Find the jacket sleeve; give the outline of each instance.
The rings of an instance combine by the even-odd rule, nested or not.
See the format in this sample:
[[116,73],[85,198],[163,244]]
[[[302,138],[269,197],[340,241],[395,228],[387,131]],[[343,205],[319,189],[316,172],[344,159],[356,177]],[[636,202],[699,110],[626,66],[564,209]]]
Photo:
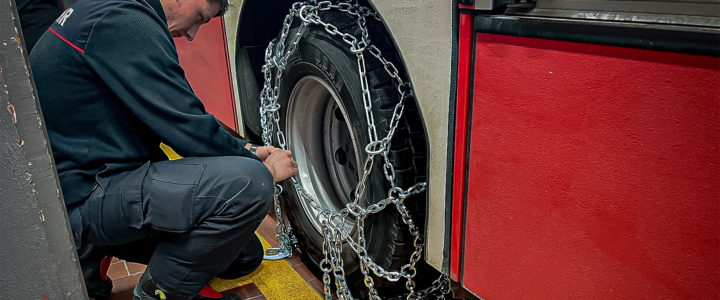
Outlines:
[[214,116],[206,112],[204,107],[191,88],[179,63],[175,46],[167,29],[160,19],[137,7],[114,8],[96,23],[89,37],[85,50],[86,61],[117,97],[137,118],[182,156],[238,156],[255,157],[250,151],[244,148],[246,142],[232,136],[220,126]]

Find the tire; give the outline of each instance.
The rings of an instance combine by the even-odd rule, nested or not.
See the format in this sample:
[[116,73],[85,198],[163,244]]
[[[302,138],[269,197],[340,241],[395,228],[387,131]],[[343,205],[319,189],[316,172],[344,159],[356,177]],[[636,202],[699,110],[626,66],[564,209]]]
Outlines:
[[245,138],[250,141],[260,142],[262,132],[259,112],[260,102],[260,93],[256,78],[247,49],[239,46],[236,49],[236,62],[238,95],[241,103],[241,107],[246,108],[254,108],[252,109],[241,109],[241,115],[245,130]]
[[[357,67],[357,60],[340,38],[331,36],[320,27],[309,25],[298,45],[297,50],[289,60],[280,84],[281,126],[285,132],[288,146],[299,164],[301,185],[320,201],[322,206],[334,210],[341,209],[351,199],[364,162],[367,156],[364,150],[369,141],[368,130]],[[427,151],[424,132],[415,101],[412,97],[406,100],[405,113],[392,141],[390,155],[395,170],[397,185],[405,189],[426,178]],[[368,216],[365,222],[366,248],[372,260],[387,270],[397,270],[406,263],[413,251],[413,239],[394,206],[390,205],[382,212]],[[319,263],[324,258],[320,228],[315,219],[316,212],[300,199],[292,184],[285,183],[286,197],[283,202],[284,210],[297,238],[302,257],[318,277],[322,278]],[[366,52],[367,76],[371,91],[374,118],[378,136],[386,136],[395,105],[399,99],[396,86],[383,67],[376,59]],[[365,195],[361,200],[365,206],[386,198],[389,185],[384,176],[382,156],[377,156],[371,174],[368,178]],[[354,296],[365,297],[367,292],[355,253],[345,243],[343,253],[346,277]],[[424,232],[426,194],[420,194],[405,201],[420,232]],[[368,21],[374,44],[382,50],[387,59],[399,66],[399,60],[385,34],[372,31],[373,26],[383,26],[374,20]],[[352,21],[343,14],[326,13],[322,17],[334,24],[342,31],[358,35]],[[376,279],[375,283],[385,295],[404,291],[404,279],[396,284]],[[357,230],[348,224],[347,230],[355,235]],[[296,29],[289,32],[292,37]]]

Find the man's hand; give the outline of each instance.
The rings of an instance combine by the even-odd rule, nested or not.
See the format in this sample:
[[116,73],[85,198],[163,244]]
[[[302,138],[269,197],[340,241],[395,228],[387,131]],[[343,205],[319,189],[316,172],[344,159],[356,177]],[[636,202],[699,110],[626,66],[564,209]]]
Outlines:
[[[297,163],[293,160],[291,151],[281,149],[271,146],[262,146],[256,148],[255,154],[261,159],[273,176],[274,182],[278,182],[298,174]],[[251,149],[251,144],[247,143],[246,148]]]
[[[260,147],[256,147],[255,154],[257,156],[263,161],[265,161],[270,154],[276,150],[278,150],[278,148],[271,146],[258,146]],[[252,144],[248,143],[245,146],[246,149],[251,150]]]
[[270,154],[279,149],[272,146],[260,146],[262,147],[257,147],[256,151],[256,155],[263,161],[265,161],[270,155]]
[[[267,167],[273,176],[274,182],[278,182],[286,179],[290,177],[298,174],[298,166],[296,162],[292,159],[292,155],[291,151],[278,149],[276,149],[270,153],[264,161],[265,166]],[[259,153],[260,148],[258,148]]]

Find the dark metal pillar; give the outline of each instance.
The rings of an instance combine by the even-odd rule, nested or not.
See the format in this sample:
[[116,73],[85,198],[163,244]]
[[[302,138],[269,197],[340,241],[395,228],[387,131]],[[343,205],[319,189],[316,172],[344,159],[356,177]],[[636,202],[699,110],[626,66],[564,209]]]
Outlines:
[[0,299],[87,299],[84,283],[72,237],[48,140],[27,60],[27,54],[22,46],[20,24],[14,0],[0,1]]

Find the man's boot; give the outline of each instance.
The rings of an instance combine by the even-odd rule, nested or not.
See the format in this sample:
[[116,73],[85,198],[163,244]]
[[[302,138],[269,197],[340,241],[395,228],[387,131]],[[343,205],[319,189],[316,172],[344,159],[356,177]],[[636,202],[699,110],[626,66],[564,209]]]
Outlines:
[[133,300],[214,300],[242,300],[241,296],[234,294],[223,294],[211,289],[208,285],[205,286],[198,295],[184,295],[171,292],[159,286],[152,278],[148,269],[146,269],[139,281],[133,292],[134,296]]

